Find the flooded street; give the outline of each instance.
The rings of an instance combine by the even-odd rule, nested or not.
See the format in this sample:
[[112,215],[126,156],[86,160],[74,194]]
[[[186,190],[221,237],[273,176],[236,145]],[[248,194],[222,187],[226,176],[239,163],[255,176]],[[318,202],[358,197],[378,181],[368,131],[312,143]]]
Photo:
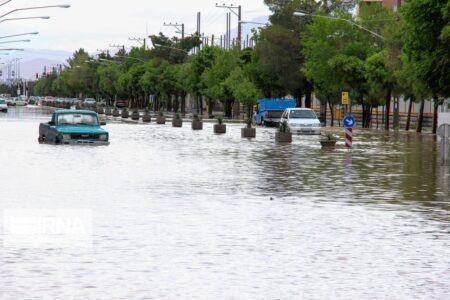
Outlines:
[[110,123],[106,127],[110,133],[111,145],[106,147],[64,146],[39,145],[37,141],[39,123],[50,120],[50,112],[41,108],[11,108],[7,115],[0,113],[0,219],[10,210],[82,210],[91,213],[92,236],[90,240],[75,247],[15,244],[8,240],[4,219],[0,224],[0,300],[37,299],[65,300],[70,299],[375,299],[450,299],[450,186],[449,167],[440,167],[437,142],[429,135],[355,131],[355,150],[351,154],[343,149],[343,139],[335,152],[322,152],[317,136],[296,136],[292,145],[274,144],[274,129],[257,128],[257,138],[252,141],[240,138],[240,125],[228,125],[227,135],[212,135],[212,124],[206,124],[203,131],[195,132],[186,124],[180,129],[169,126]]

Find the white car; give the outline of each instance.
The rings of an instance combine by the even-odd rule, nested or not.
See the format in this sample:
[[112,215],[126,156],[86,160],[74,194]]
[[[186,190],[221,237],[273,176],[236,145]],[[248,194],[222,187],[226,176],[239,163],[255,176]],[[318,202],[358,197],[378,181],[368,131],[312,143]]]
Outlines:
[[28,104],[27,101],[19,97],[15,97],[17,98],[12,98],[8,101],[7,101],[10,106],[26,106]]
[[312,109],[306,108],[287,108],[284,112],[281,118],[281,122],[287,122],[291,130],[291,132],[299,134],[304,134],[321,135],[321,125],[320,121],[315,113]]
[[8,107],[6,101],[7,100],[1,99],[0,100],[0,111],[2,112],[6,112],[8,111]]

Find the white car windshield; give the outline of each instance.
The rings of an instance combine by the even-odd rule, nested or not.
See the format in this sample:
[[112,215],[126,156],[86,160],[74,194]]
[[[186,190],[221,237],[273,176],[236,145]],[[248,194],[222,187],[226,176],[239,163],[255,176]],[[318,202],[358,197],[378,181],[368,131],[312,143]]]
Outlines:
[[0,99],[0,104],[6,104],[6,101],[2,99]]
[[96,116],[91,114],[59,114],[58,117],[57,124],[60,125],[85,125],[96,126],[98,125],[98,121]]
[[317,119],[317,117],[315,113],[313,111],[309,110],[292,110],[290,113],[289,118],[292,119]]

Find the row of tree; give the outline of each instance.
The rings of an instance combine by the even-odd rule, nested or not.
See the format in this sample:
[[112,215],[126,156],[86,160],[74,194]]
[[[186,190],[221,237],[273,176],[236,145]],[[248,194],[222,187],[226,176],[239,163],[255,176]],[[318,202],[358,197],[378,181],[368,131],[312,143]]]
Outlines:
[[[390,129],[391,100],[403,96],[410,100],[411,106],[416,101],[421,103],[422,115],[425,99],[433,98],[436,115],[438,107],[444,97],[450,97],[450,4],[443,0],[409,0],[397,13],[376,3],[358,4],[358,14],[354,16],[356,2],[339,0],[323,1],[295,0],[265,0],[273,13],[269,25],[254,32],[255,48],[225,50],[215,46],[205,47],[190,56],[192,50],[200,45],[200,38],[194,35],[181,40],[177,38],[169,38],[161,34],[151,37],[154,49],[133,48],[129,53],[122,50],[113,56],[103,53],[94,59],[81,48],[68,62],[68,67],[58,75],[56,71],[41,78],[35,83],[34,94],[73,97],[93,96],[111,101],[118,97],[132,99],[132,106],[145,107],[149,105],[149,96],[153,95],[153,108],[185,112],[185,97],[190,94],[196,102],[197,111],[203,111],[203,103],[207,103],[208,113],[211,114],[215,103],[220,102],[227,117],[231,117],[233,104],[237,101],[243,104],[250,112],[259,97],[283,97],[291,94],[301,106],[303,97],[306,106],[310,108],[313,92],[319,98],[326,118],[327,107],[333,113],[343,91],[350,91],[352,103],[361,105],[363,109],[363,127],[370,127],[373,108],[383,104],[386,108],[385,126]],[[302,16],[295,16],[293,12],[303,12]]]

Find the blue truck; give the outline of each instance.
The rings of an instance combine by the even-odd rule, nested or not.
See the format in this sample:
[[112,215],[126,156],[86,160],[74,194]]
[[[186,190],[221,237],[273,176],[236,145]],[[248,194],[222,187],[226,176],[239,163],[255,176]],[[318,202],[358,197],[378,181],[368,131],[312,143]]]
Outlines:
[[296,108],[296,101],[293,99],[258,99],[258,107],[255,116],[255,121],[257,125],[274,126],[278,125],[280,123],[281,117],[284,111],[289,108]]
[[39,143],[63,145],[85,144],[96,145],[109,145],[109,133],[99,126],[107,124],[103,122],[100,122],[97,113],[92,111],[78,110],[59,110],[54,112],[51,121],[47,123],[41,123],[39,129]]

